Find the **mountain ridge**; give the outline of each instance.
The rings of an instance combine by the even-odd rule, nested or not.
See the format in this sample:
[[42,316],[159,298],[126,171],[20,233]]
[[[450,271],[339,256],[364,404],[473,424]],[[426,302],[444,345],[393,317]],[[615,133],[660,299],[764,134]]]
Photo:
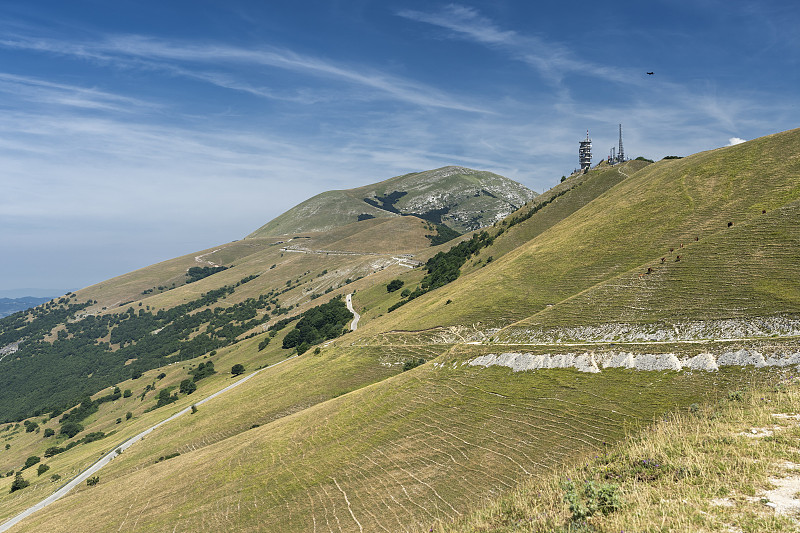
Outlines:
[[246,238],[273,237],[298,233],[327,231],[333,228],[366,218],[408,215],[416,216],[434,224],[442,224],[462,233],[490,225],[537,195],[517,182],[493,173],[456,166],[448,166],[433,170],[411,173],[387,179],[380,182],[351,189],[330,191],[319,194],[295,206],[250,234]]

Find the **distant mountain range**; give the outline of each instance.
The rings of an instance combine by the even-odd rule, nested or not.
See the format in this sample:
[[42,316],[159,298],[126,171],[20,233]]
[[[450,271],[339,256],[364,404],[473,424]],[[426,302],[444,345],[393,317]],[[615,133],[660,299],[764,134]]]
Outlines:
[[28,309],[49,301],[52,298],[25,296],[27,297],[15,298],[0,298],[0,318],[8,316],[16,312]]

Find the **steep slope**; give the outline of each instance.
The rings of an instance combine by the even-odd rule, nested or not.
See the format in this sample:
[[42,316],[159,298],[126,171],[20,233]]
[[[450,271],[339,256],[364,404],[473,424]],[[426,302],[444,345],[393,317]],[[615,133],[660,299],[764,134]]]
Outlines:
[[[221,398],[216,406],[204,406],[194,415],[159,429],[136,449],[125,453],[101,474],[102,488],[85,487],[27,520],[22,530],[65,531],[89,527],[102,530],[192,528],[215,530],[330,531],[419,530],[463,516],[468,509],[534,475],[541,475],[586,451],[599,450],[671,409],[700,401],[717,387],[736,388],[742,379],[736,371],[721,373],[673,373],[663,376],[615,370],[596,376],[567,370],[513,375],[505,368],[480,369],[460,363],[482,351],[478,348],[465,348],[411,371],[265,424],[260,403],[265,397],[262,391],[285,390],[287,378],[307,377],[312,367],[352,358],[351,350],[334,350],[324,356],[295,359],[276,372],[256,377],[233,396]],[[235,417],[237,426],[259,419],[263,425],[220,439],[210,416]],[[157,457],[180,451],[180,456],[153,464]]]
[[[794,204],[800,199],[800,130],[792,130],[735,146],[702,153],[674,161],[662,161],[635,172],[586,205],[496,261],[423,298],[419,298],[394,312],[390,327],[404,331],[482,322],[484,328],[503,326],[544,311],[548,319],[562,325],[594,324],[615,320],[653,322],[669,316],[685,320],[796,312],[800,260]],[[524,222],[531,227],[573,193],[565,194]],[[624,312],[617,302],[635,302],[641,297],[651,301],[640,310],[635,303]],[[493,245],[481,251],[479,258],[487,256],[508,237],[500,234]],[[576,298],[574,306],[560,313],[560,305],[571,298]],[[605,315],[604,305],[617,306],[616,314]],[[608,283],[607,290],[580,295]],[[441,312],[446,301],[451,300],[446,313]],[[701,289],[711,286],[717,287],[710,293]],[[661,295],[673,295],[661,302]]]
[[536,193],[513,181],[495,174],[461,167],[450,166],[434,170],[395,177],[375,184],[348,190],[333,191],[322,193],[294,207],[252,233],[247,238],[287,235],[306,232],[322,232],[363,219],[414,215],[435,224],[444,224],[462,233],[492,224],[534,197]]
[[[235,343],[250,335],[264,334],[265,328],[289,316],[294,316],[335,296],[370,285],[373,281],[408,270],[409,258],[417,249],[429,247],[427,223],[412,216],[361,221],[323,234],[305,234],[287,243],[273,239],[251,239],[230,243],[154,265],[87,288],[36,309],[14,315],[0,323],[0,347],[10,347],[0,357],[0,420],[18,420],[40,413],[65,410],[102,389],[153,368],[199,356]],[[190,268],[210,268],[227,267],[190,284],[187,272]]]
[[[143,309],[166,309],[227,285],[234,290],[196,313],[226,314],[266,294],[294,314],[336,295],[355,291],[353,301],[364,317],[365,326],[287,360],[296,351],[280,347],[289,327],[270,335],[263,330],[285,316],[255,309],[260,322],[234,332],[236,341],[187,361],[175,356],[119,386],[135,394],[103,403],[76,438],[103,431],[106,440],[86,442],[46,460],[52,471],[68,477],[126,438],[231,382],[222,372],[199,381],[197,393],[177,395],[174,404],[153,409],[155,401],[211,361],[222,371],[239,362],[249,370],[283,360],[232,391],[163,426],[111,463],[101,474],[100,487],[84,487],[20,524],[18,531],[93,529],[113,531],[167,529],[313,531],[425,530],[460,517],[530,477],[543,476],[589,454],[599,455],[610,445],[675,410],[783,376],[782,366],[800,362],[796,331],[743,330],[742,338],[719,339],[718,330],[705,340],[685,323],[730,320],[757,325],[798,316],[797,279],[800,129],[733,147],[649,165],[637,161],[571,178],[483,232],[457,240],[480,245],[457,269],[456,279],[415,297],[387,289],[389,280],[400,279],[409,293],[425,283],[426,268],[408,268],[407,260],[448,259],[450,244],[416,249],[429,224],[417,218],[391,216],[347,224],[324,233],[293,234],[291,238],[247,239],[197,256],[228,269],[160,293],[140,295]],[[41,456],[48,445],[71,441],[10,425],[0,435],[12,447],[0,455],[0,471],[19,468],[29,455]],[[24,471],[32,486],[10,495],[11,477],[0,479],[0,521],[50,493],[51,481]],[[680,332],[675,338],[625,338],[622,331],[666,326]],[[213,334],[228,339],[211,319],[187,330],[187,340]],[[175,277],[199,258],[188,256],[162,271]],[[125,288],[130,295],[157,281],[153,272]],[[103,310],[99,302],[85,312],[118,315],[131,304]],[[115,293],[108,287],[69,297],[75,300]],[[38,415],[39,430],[57,427],[56,420]],[[692,372],[675,371],[702,359]],[[390,187],[375,193],[384,199],[394,190]],[[389,312],[401,299],[409,302]]]

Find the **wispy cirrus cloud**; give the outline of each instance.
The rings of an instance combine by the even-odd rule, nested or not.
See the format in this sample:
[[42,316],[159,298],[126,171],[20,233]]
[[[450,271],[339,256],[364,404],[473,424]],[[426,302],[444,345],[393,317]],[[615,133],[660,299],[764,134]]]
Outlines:
[[451,4],[436,12],[424,12],[416,10],[399,10],[396,15],[404,18],[436,26],[450,31],[452,36],[482,44],[506,52],[514,59],[525,63],[537,70],[543,78],[554,84],[560,84],[566,75],[575,73],[617,82],[638,83],[637,77],[627,70],[616,67],[607,67],[577,58],[568,48],[553,41],[548,41],[537,36],[519,34],[515,31],[501,29],[491,20],[483,16],[473,7]]
[[94,88],[54,82],[33,77],[0,72],[0,93],[39,103],[87,109],[128,112],[145,108],[156,108],[155,104],[139,99],[112,93]]
[[288,49],[275,47],[245,48],[228,45],[171,41],[137,35],[107,36],[92,42],[76,42],[45,38],[15,37],[0,39],[0,47],[37,51],[120,65],[130,68],[142,67],[170,70],[174,73],[208,82],[218,86],[269,98],[276,98],[276,94],[265,88],[252,85],[233,75],[211,74],[207,71],[193,71],[191,65],[231,66],[231,65],[272,67],[320,78],[339,81],[371,91],[377,95],[418,106],[482,113],[489,112],[481,106],[469,102],[434,87],[368,67],[342,64],[332,60],[298,53]]

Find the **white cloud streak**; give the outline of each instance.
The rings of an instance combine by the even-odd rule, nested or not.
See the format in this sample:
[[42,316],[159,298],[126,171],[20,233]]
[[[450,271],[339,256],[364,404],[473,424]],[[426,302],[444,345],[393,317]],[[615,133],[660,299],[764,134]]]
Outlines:
[[639,84],[640,80],[631,71],[617,67],[606,67],[576,58],[568,48],[536,36],[522,35],[512,30],[502,30],[491,20],[483,16],[474,8],[451,4],[439,12],[430,13],[413,10],[398,10],[397,15],[407,19],[434,25],[452,31],[454,36],[488,46],[505,52],[515,59],[523,62],[536,69],[544,79],[554,84],[561,84],[565,76],[572,74],[595,77],[609,81]]
[[[277,68],[316,77],[339,81],[370,90],[389,98],[417,106],[438,108],[477,113],[488,112],[480,106],[466,103],[455,97],[433,87],[373,69],[340,64],[333,61],[297,53],[287,49],[275,48],[248,49],[226,45],[202,44],[160,40],[143,36],[131,35],[127,36],[115,36],[89,43],[77,43],[41,38],[35,39],[24,37],[0,39],[1,47],[44,52],[132,67],[167,68],[180,75],[185,75],[227,88],[239,90],[274,99],[274,94],[262,88],[256,88],[227,76],[193,72],[187,69],[186,63],[222,65],[233,63],[244,65],[255,65]],[[163,62],[179,62],[183,64],[179,69],[172,63],[163,66]]]

